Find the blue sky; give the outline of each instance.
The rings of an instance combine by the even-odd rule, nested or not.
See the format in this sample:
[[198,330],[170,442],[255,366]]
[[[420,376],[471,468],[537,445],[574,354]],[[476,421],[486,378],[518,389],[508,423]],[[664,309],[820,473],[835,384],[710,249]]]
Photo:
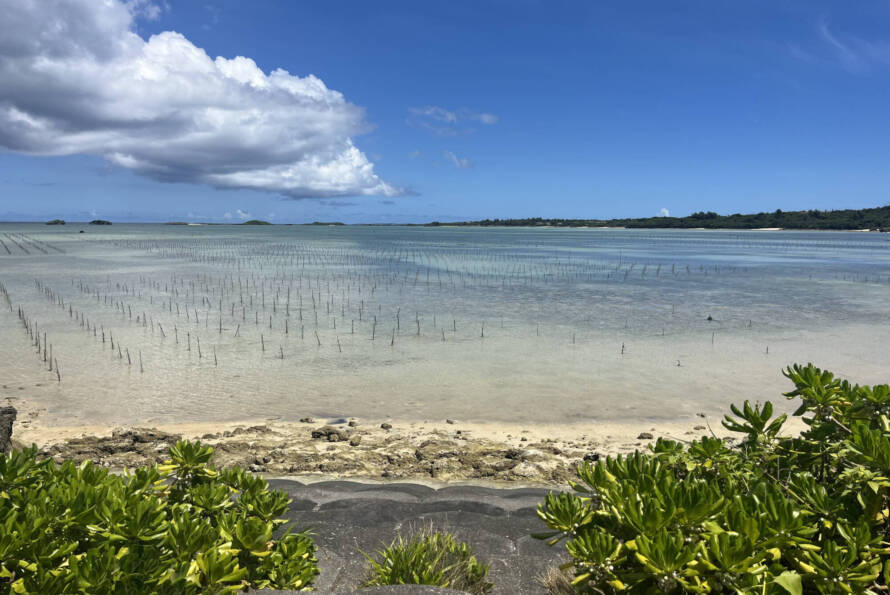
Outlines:
[[[415,222],[502,217],[625,217],[712,210],[725,213],[771,210],[858,208],[890,204],[890,116],[890,2],[514,2],[341,2],[136,1],[122,14],[93,16],[92,0],[54,0],[40,6],[55,15],[74,10],[88,25],[63,31],[75,42],[34,45],[49,14],[18,13],[21,45],[0,43],[0,108],[15,107],[0,123],[0,219],[93,218],[140,221],[188,220],[237,221],[249,216],[277,221]],[[235,60],[186,93],[191,74],[169,75],[191,50],[204,50],[211,60],[194,66],[203,76],[215,57],[253,59],[262,79],[280,67],[290,74],[277,94],[230,86]],[[143,42],[126,37],[133,51],[84,46],[105,35],[114,39],[128,31],[148,42],[154,35],[177,31],[150,54],[163,62],[150,85],[102,73],[136,60],[145,69]],[[237,115],[183,138],[181,128],[206,113],[203,94]],[[58,59],[58,72],[35,71],[38,57]],[[165,101],[182,117],[169,120]],[[323,92],[303,77],[320,78]],[[13,11],[13,0],[0,0],[0,7]]]

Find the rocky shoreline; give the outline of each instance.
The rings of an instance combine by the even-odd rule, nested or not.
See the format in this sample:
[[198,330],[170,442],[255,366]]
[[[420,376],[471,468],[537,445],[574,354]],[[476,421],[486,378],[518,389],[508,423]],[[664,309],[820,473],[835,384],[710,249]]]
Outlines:
[[650,424],[600,423],[549,425],[512,425],[488,422],[347,419],[315,420],[306,416],[298,422],[259,420],[222,424],[209,422],[122,427],[98,426],[59,426],[46,422],[45,411],[17,398],[18,417],[14,425],[14,446],[36,444],[41,454],[58,462],[90,460],[115,471],[165,461],[168,448],[179,439],[199,440],[214,447],[214,464],[223,467],[235,465],[272,477],[298,477],[305,481],[345,478],[375,481],[411,481],[435,484],[470,482],[509,486],[565,486],[583,460],[596,460],[602,456],[631,452],[660,437],[688,441],[705,435],[730,436],[730,432],[700,415],[690,420]]
[[502,442],[466,436],[461,429],[450,433],[444,431],[410,432],[379,428],[365,430],[358,427],[321,425],[301,430],[266,424],[237,427],[228,430],[196,436],[150,428],[115,429],[107,436],[87,435],[68,439],[41,447],[40,453],[59,462],[91,460],[111,469],[129,468],[164,461],[170,445],[183,438],[196,438],[214,447],[214,463],[219,466],[240,465],[253,472],[275,476],[312,475],[392,480],[421,479],[444,481],[467,480],[486,480],[510,482],[561,483],[572,477],[575,467],[586,457],[597,457],[592,453],[593,443],[569,445],[554,440],[526,441],[521,449]]

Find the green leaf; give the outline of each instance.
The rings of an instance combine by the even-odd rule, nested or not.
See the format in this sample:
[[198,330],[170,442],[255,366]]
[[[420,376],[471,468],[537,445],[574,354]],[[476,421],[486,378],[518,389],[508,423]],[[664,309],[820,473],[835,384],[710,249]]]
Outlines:
[[791,595],[802,595],[803,592],[801,576],[797,573],[792,571],[785,571],[775,578],[774,582],[784,589]]

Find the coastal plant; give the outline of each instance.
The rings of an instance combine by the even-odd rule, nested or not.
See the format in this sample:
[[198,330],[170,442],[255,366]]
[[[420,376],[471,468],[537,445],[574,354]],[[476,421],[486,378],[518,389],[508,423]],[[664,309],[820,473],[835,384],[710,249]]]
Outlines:
[[391,544],[378,551],[376,557],[364,554],[370,566],[369,575],[363,586],[414,584],[446,587],[478,595],[490,592],[494,585],[485,580],[490,566],[477,561],[470,546],[463,542],[458,542],[453,535],[427,527],[408,538],[399,535]]
[[209,464],[213,449],[198,442],[179,441],[170,450],[170,459],[161,465],[142,467],[118,476],[91,462],[57,464],[49,459],[39,460],[36,447],[13,451],[0,459],[0,593],[225,593],[251,588],[308,589],[318,572],[314,543],[307,533],[278,532],[289,503],[286,493],[270,490],[266,481],[237,467],[219,471]]
[[582,593],[753,593],[783,595],[887,592],[890,567],[890,386],[856,386],[810,364],[789,366],[784,372],[795,388],[783,395],[800,403],[794,413],[806,426],[799,436],[782,435],[786,415],[774,417],[772,403],[734,405],[722,424],[742,437],[734,447],[719,438],[705,437],[687,444],[660,438],[645,451],[581,464],[571,492],[550,493],[537,509],[550,531],[535,535],[553,545],[564,541],[571,560],[563,567],[572,572],[574,589]]

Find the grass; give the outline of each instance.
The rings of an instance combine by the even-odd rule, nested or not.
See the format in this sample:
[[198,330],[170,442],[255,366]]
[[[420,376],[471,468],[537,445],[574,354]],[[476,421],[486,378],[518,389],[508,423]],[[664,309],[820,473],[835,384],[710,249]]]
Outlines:
[[490,566],[478,561],[472,553],[471,547],[467,543],[457,541],[454,536],[448,533],[434,530],[431,525],[406,538],[400,535],[389,545],[378,551],[376,556],[365,555],[370,565],[368,579],[363,583],[363,587],[386,585],[417,584],[445,587],[467,592],[475,595],[489,593],[493,587],[492,583],[485,581]]

